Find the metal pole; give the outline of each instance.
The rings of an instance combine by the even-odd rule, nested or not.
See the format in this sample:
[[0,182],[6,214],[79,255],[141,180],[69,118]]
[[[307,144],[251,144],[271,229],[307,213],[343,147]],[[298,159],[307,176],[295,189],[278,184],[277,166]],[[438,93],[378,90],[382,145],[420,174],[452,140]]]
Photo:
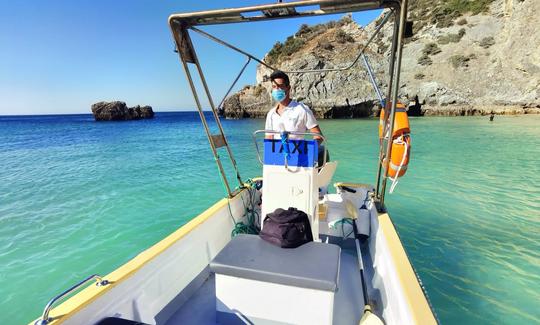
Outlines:
[[395,69],[396,76],[394,80],[393,89],[391,110],[390,119],[390,134],[389,139],[387,145],[386,156],[386,163],[385,170],[381,192],[381,198],[380,203],[381,207],[384,206],[384,202],[386,185],[388,176],[388,170],[390,161],[392,145],[391,132],[392,134],[394,126],[395,118],[395,110],[397,102],[399,87],[400,72],[402,55],[403,49],[403,38],[407,14],[407,0],[403,0],[401,4],[401,8],[399,26],[399,35],[397,47],[397,52],[396,71]]
[[[397,47],[398,36],[399,28],[399,18],[396,12],[394,10],[394,27],[393,36],[389,66],[389,74],[388,87],[387,91],[386,98],[390,98],[392,89],[393,78],[394,74],[394,69]],[[384,156],[384,143],[385,141],[383,133],[383,137],[380,141],[379,152],[378,168],[376,185],[375,192],[375,198],[380,201],[380,183],[382,171],[382,163]],[[383,123],[383,128],[386,128],[386,122],[388,119],[389,114],[385,114],[385,117]],[[386,102],[381,108],[381,110],[386,110]]]
[[[279,3],[267,5],[259,5],[247,7],[211,10],[179,14],[174,14],[169,17],[169,21],[187,22],[191,26],[209,25],[268,21],[282,19],[306,17],[326,15],[333,15],[341,13],[354,12],[369,10],[375,10],[388,7],[395,5],[398,0],[307,0],[305,1],[300,1]],[[319,9],[308,10],[304,11],[295,11],[300,7],[314,7],[319,5]],[[281,11],[279,14],[273,15],[277,11]],[[262,13],[262,15],[256,14]]]
[[[200,66],[198,58],[196,54],[192,43],[191,38],[187,37],[187,41],[189,42],[189,46],[191,47],[195,63],[196,66],[207,97],[216,123],[219,129],[224,142],[232,164],[236,174],[236,177],[239,183],[239,187],[243,187],[243,182],[239,173],[236,161],[230,148],[229,144],[227,140],[222,126],[216,109],[202,70]],[[233,196],[229,188],[229,196],[231,197]],[[210,140],[212,143],[213,141],[211,138]],[[222,176],[226,179],[225,175]]]
[[263,61],[257,58],[251,54],[240,49],[214,36],[198,28],[194,27],[190,27],[192,30],[219,44],[231,49],[242,54],[251,59],[269,68],[270,69],[275,70],[275,68],[269,65]]
[[[190,86],[196,103],[199,114],[213,154],[227,191],[229,197],[231,197],[232,193],[229,185],[222,165],[219,158],[216,148],[212,139],[210,131],[199,100],[195,86],[190,73],[189,68],[180,51],[179,50],[179,55]],[[178,48],[180,45],[180,41],[178,38],[177,32],[173,28],[173,36]],[[186,30],[185,36],[189,41],[189,35]],[[196,55],[192,50],[194,58]],[[196,61],[195,65],[198,65],[198,61]]]
[[373,86],[381,105],[383,105],[383,98],[380,90],[378,86],[373,73],[367,57],[363,52],[362,54],[362,58],[366,67],[367,72],[369,76]]
[[245,70],[248,65],[251,61],[251,57],[250,59],[249,56],[244,65],[235,79],[226,93],[218,106],[218,108],[221,108],[224,102],[229,94],[232,90],[235,85]]

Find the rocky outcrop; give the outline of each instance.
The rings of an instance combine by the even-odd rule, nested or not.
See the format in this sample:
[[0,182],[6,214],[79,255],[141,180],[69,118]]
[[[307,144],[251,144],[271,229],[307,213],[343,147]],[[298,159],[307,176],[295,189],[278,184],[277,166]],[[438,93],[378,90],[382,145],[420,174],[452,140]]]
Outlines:
[[[458,2],[438,0],[411,0],[410,5],[409,19],[414,21],[414,36],[404,44],[399,99],[409,106],[411,115],[456,115],[521,114],[540,113],[540,51],[536,51],[536,44],[540,44],[540,33],[536,30],[540,23],[540,1],[528,0],[500,0],[469,2],[462,6],[457,6]],[[296,34],[271,50],[265,57],[265,61],[282,70],[317,69],[344,67],[354,61],[361,46],[373,32],[379,19],[364,27],[358,25],[347,16],[339,21],[315,26],[302,26]],[[318,118],[331,118],[373,116],[378,113],[378,101],[361,59],[351,69],[339,72],[291,74],[292,96],[310,106]],[[263,117],[272,104],[270,97],[270,84],[265,80],[272,71],[259,65],[256,76],[257,84],[246,88],[230,97],[223,106],[225,116],[237,118],[246,117]],[[390,46],[391,24],[387,24],[366,51],[381,91],[385,94],[387,89],[387,71]]]
[[117,101],[111,102],[99,102],[92,105],[91,109],[93,114],[96,121],[117,121],[130,120],[149,119],[154,117],[154,113],[151,106],[137,106],[128,108],[125,102]]
[[236,119],[241,118],[264,118],[269,108],[272,104],[269,94],[265,88],[261,86],[250,87],[252,86],[247,86],[239,92],[227,98],[224,103],[222,115],[228,118]]

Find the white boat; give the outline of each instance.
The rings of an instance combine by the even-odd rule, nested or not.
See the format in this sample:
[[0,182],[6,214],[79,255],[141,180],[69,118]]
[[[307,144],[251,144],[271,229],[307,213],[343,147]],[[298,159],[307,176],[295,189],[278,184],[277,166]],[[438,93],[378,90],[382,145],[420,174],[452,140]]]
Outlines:
[[[265,139],[262,154],[256,145],[254,149],[263,164],[262,177],[246,182],[242,180],[226,138],[201,69],[189,33],[196,32],[238,51],[251,60],[268,65],[249,54],[208,34],[196,26],[203,25],[280,19],[384,8],[390,9],[377,30],[392,17],[395,24],[389,76],[387,118],[381,120],[383,130],[395,130],[396,113],[399,109],[397,94],[407,4],[407,0],[311,0],[171,15],[169,21],[180,58],[193,92],[210,145],[227,191],[227,196],[162,240],[106,276],[92,275],[52,299],[41,316],[31,324],[344,324],[435,324],[437,319],[385,207],[384,201],[387,180],[391,179],[392,169],[392,150],[396,151],[392,132],[382,132],[378,175],[375,186],[342,182],[334,184],[336,193],[330,195],[326,190],[339,163],[324,159],[320,167],[317,158],[318,144],[307,134],[302,134],[306,139],[292,140],[283,132],[281,140]],[[264,223],[265,216],[277,209],[291,207],[304,211],[309,219],[313,240],[295,248],[283,248],[270,244],[254,234]],[[190,67],[195,67],[211,106],[218,130],[218,134],[211,134],[192,77]],[[231,160],[239,185],[235,190],[227,178],[218,151],[225,151]],[[96,285],[89,285],[55,307],[58,302],[95,279]],[[256,136],[271,131],[262,130],[254,133],[255,144],[262,142]],[[394,177],[401,175],[405,170],[403,160]]]

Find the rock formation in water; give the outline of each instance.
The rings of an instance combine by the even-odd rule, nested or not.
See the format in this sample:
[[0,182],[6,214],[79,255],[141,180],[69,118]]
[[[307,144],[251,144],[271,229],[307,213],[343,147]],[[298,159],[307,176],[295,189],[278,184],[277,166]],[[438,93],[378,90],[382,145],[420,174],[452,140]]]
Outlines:
[[130,120],[149,119],[154,117],[154,113],[151,106],[142,106],[142,107],[138,105],[134,107],[128,108],[125,102],[119,101],[114,101],[112,102],[99,102],[92,105],[91,109],[93,114],[96,121],[111,121]]
[[[540,24],[540,0],[496,0],[474,1],[412,0],[409,9],[409,20],[414,22],[414,36],[406,41],[404,46],[399,97],[409,106],[411,115],[471,115],[540,113],[540,52],[536,48],[540,41],[540,32],[536,29]],[[315,69],[343,67],[352,62],[383,16],[364,27],[357,25],[348,15],[338,21],[312,26],[302,25],[298,32],[282,43],[277,43],[265,57],[265,62],[282,70]],[[300,74],[291,74],[292,96],[310,106],[318,118],[331,118],[372,116],[378,113],[378,100],[360,59],[352,69],[341,72],[331,72]],[[260,64],[257,70],[257,85],[246,87],[226,100],[223,106],[223,113],[227,118],[264,117],[272,103],[270,97],[270,84],[266,79],[272,71]],[[387,72],[392,28],[389,22],[366,51],[380,88],[384,95],[387,88]]]

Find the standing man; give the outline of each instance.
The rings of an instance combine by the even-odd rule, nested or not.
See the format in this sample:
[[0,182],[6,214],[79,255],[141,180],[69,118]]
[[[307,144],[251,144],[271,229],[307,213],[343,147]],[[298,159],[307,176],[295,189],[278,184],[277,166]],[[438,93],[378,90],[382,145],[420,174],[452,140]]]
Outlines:
[[[308,132],[322,134],[321,130],[310,108],[304,104],[290,99],[290,83],[288,75],[282,71],[276,70],[270,76],[270,80],[272,84],[272,97],[277,102],[277,106],[273,107],[267,114],[265,128],[266,130],[296,132]],[[319,165],[321,168],[323,160],[324,146],[319,146]],[[265,138],[280,138],[280,134],[267,134]],[[320,144],[323,139],[319,136],[314,136],[314,138]],[[291,135],[290,139],[298,139],[303,137]]]

